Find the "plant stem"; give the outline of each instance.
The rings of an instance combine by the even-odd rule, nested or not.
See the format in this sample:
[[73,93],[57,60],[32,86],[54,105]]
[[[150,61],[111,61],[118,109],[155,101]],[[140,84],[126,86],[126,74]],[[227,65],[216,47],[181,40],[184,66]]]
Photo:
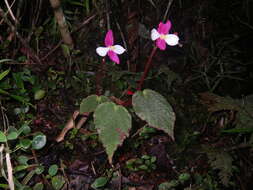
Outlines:
[[99,96],[101,95],[103,90],[102,86],[102,82],[105,74],[105,69],[106,65],[105,58],[103,58],[102,61],[101,65],[99,65],[99,68],[97,73],[96,74],[96,95],[100,95]]
[[137,90],[141,90],[143,83],[149,71],[152,61],[152,59],[155,53],[156,53],[157,47],[155,46],[152,51],[145,66],[145,68],[140,81],[138,85]]

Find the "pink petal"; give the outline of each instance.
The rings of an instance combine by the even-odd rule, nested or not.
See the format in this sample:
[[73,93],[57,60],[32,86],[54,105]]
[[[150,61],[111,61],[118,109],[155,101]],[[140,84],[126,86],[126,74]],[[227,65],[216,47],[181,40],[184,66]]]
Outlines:
[[161,21],[159,24],[158,28],[158,32],[161,34],[168,34],[171,27],[171,22],[168,20],[164,25]]
[[110,50],[108,53],[109,58],[114,62],[117,64],[121,63],[120,62],[118,55],[114,52]]
[[109,30],[106,35],[105,40],[106,41],[104,41],[106,46],[109,47],[107,46],[112,46],[114,43],[113,33],[112,30]]
[[156,45],[159,49],[164,50],[166,49],[166,45],[165,40],[159,38],[159,39],[156,40]]
[[161,21],[158,26],[158,29],[157,30],[159,34],[163,34],[162,31],[163,25],[164,25]]
[[171,22],[168,20],[164,25],[164,29],[163,27],[164,31],[164,34],[168,34],[171,27]]

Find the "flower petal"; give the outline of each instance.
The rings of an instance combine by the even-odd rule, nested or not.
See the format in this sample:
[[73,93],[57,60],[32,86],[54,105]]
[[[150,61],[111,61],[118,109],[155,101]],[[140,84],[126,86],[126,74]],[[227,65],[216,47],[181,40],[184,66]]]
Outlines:
[[177,35],[173,34],[168,34],[167,36],[166,34],[165,40],[168,45],[173,46],[177,45],[179,41],[179,37]]
[[96,48],[96,50],[97,54],[103,57],[106,56],[107,52],[108,54],[109,48],[107,47],[100,47]]
[[117,54],[123,54],[126,50],[120,45],[114,45],[113,47],[113,51]]
[[169,20],[164,24],[163,29],[164,34],[168,34],[171,27],[171,22]]
[[116,53],[110,50],[108,53],[108,55],[111,60],[117,64],[119,64],[120,63],[119,58]]
[[107,46],[112,46],[114,43],[113,33],[112,30],[109,30],[106,35],[105,40],[106,41],[104,41],[106,46],[109,47]]
[[159,38],[159,39],[156,40],[156,45],[159,49],[164,50],[166,49],[166,45],[165,40]]
[[171,22],[168,20],[165,24],[161,22],[159,24],[158,28],[158,32],[161,34],[168,34],[171,27]]
[[164,25],[161,21],[158,26],[158,33],[160,34],[164,34],[162,33],[163,25]]
[[151,38],[153,41],[158,39],[160,36],[160,35],[156,29],[152,29],[151,34]]

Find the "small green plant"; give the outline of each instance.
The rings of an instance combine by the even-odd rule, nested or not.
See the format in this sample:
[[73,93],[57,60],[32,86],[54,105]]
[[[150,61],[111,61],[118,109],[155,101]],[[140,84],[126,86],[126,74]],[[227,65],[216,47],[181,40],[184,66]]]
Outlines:
[[156,169],[156,157],[154,156],[144,155],[140,158],[137,158],[131,159],[126,162],[126,168],[130,170],[131,171],[143,171],[150,172]]
[[94,189],[98,189],[103,187],[107,184],[109,180],[108,177],[100,177],[96,179],[91,185],[92,188]]
[[149,125],[145,125],[141,130],[139,134],[140,137],[146,139],[150,138],[152,135],[152,134],[156,133],[157,130],[153,128],[148,126]]
[[8,76],[11,70],[10,69],[6,70],[1,73],[0,74],[0,94],[4,95],[6,100],[7,99],[11,98],[13,99],[21,103],[24,106],[19,109],[25,109],[26,106],[28,110],[30,105],[31,106],[33,107],[29,93],[33,92],[34,100],[39,100],[45,97],[46,92],[38,81],[38,80],[37,76],[33,75],[29,69],[24,68],[23,71],[17,72],[12,72],[12,76]]
[[[14,168],[6,161],[6,165],[1,166],[2,168],[2,172],[1,176],[9,183],[8,185],[10,186],[10,176],[15,179],[13,182],[17,187],[21,189],[26,187],[27,184],[31,179],[34,175],[40,175],[44,171],[44,167],[36,163],[29,163],[30,158],[25,155],[31,150],[33,151],[41,149],[45,146],[46,142],[46,136],[42,133],[31,133],[31,129],[27,123],[25,123],[18,129],[9,126],[5,126],[4,130],[0,132],[0,143],[3,143],[6,145],[3,149],[1,153],[2,160],[5,151],[5,156],[11,152],[12,160],[18,161]],[[7,185],[3,181],[0,185],[2,187]],[[22,183],[18,182],[22,179]],[[12,155],[18,155],[15,157]],[[14,173],[10,173],[11,170]]]
[[191,177],[189,173],[183,173],[178,176],[178,179],[174,180],[169,181],[171,182],[165,182],[161,184],[160,184],[158,189],[161,190],[175,190],[177,186],[178,187],[180,185],[182,185],[186,183],[186,182],[190,180],[190,176]]

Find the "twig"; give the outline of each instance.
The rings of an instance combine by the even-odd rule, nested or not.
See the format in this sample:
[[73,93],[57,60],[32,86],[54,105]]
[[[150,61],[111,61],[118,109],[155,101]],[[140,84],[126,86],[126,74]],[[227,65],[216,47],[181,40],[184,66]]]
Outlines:
[[253,30],[253,26],[248,23],[243,21],[238,17],[237,16],[237,20],[242,24],[246,26],[250,29]]
[[127,52],[128,47],[127,49],[127,45],[124,35],[118,22],[116,20],[116,24],[118,29],[120,33],[120,35],[122,39],[124,46]]
[[107,31],[111,29],[110,20],[110,14],[109,16],[110,8],[109,1],[107,0],[105,0],[106,6],[106,12],[107,26]]
[[[60,142],[64,140],[65,136],[69,130],[73,129],[75,126],[75,121],[79,114],[80,114],[79,111],[76,110],[73,114],[71,118],[70,118],[65,126],[61,132],[55,140],[57,141],[55,142]],[[88,117],[90,113],[86,112],[88,113],[84,113],[83,112],[82,117],[78,122],[76,126],[77,129],[81,129],[79,128],[86,122]]]
[[132,138],[133,138],[139,134],[143,129],[146,125],[144,125],[144,126],[138,129],[131,137]]
[[119,168],[117,172],[120,179],[119,180],[119,185],[118,190],[121,190],[122,188],[122,175],[120,167]]
[[7,147],[6,156],[5,154],[6,158],[6,163],[8,175],[8,182],[10,190],[14,190],[14,186],[13,173],[13,168],[11,162],[9,150]]
[[169,10],[173,2],[173,0],[169,0],[169,2],[167,6],[165,14],[164,13],[163,21],[167,21],[166,20],[168,13]]
[[[124,46],[127,52],[128,50],[128,49],[126,41],[124,35],[118,22],[116,20],[116,25],[120,33],[121,38],[123,42]],[[127,63],[128,71],[130,71],[130,65],[129,56],[127,56],[127,60],[128,58]]]
[[7,0],[4,0],[9,13],[10,13],[11,16],[14,22],[17,23],[18,22],[13,13],[9,4]]
[[233,151],[238,149],[249,148],[253,147],[253,145],[252,144],[242,143],[241,144],[227,148],[224,149],[224,151]]
[[70,47],[73,48],[74,46],[73,40],[69,31],[63,11],[61,7],[61,3],[60,0],[50,0],[50,3],[52,7],[54,12],[55,18],[59,26],[59,28],[63,42]]
[[91,167],[94,174],[96,176],[97,175],[93,162],[95,161],[91,161]]

